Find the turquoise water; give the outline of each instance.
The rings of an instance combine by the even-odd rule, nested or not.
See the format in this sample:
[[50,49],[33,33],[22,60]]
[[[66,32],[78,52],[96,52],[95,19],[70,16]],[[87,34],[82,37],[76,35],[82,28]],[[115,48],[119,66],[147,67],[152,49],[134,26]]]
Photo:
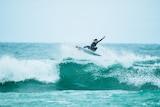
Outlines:
[[81,51],[79,51],[74,47],[77,45],[83,46],[87,44],[57,44],[35,43],[0,43],[0,106],[39,106],[82,107],[105,107],[103,106],[112,107],[129,107],[133,106],[138,107],[156,107],[160,106],[160,96],[159,98],[160,90],[160,44],[103,44],[98,46],[97,54],[98,52],[102,56],[95,56],[89,55]]
[[117,90],[91,91],[79,91],[71,90],[69,91],[55,91],[51,92],[35,93],[0,93],[1,98],[3,98],[4,99],[0,99],[1,103],[1,106],[16,106],[14,107],[20,106],[41,107],[46,106],[50,106],[59,107],[57,106],[64,107],[68,106],[77,107],[123,107],[159,107],[160,103],[160,95],[159,97],[160,91],[153,90],[139,91],[127,91]]

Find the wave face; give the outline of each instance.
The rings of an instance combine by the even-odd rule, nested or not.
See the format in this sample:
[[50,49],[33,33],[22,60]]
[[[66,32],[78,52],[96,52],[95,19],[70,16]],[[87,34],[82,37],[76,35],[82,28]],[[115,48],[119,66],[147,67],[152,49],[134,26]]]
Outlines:
[[149,90],[147,89],[160,90],[160,45],[148,44],[144,45],[132,44],[109,44],[99,45],[97,52],[102,55],[101,57],[93,56],[87,54],[77,50],[75,47],[76,44],[38,44],[16,43],[0,43],[0,92],[38,92],[58,90]]

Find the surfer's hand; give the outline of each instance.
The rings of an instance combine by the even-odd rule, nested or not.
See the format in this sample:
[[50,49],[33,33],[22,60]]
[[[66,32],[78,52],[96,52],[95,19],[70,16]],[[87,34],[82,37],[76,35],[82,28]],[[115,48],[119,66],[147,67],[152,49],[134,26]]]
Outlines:
[[105,37],[104,35],[103,40]]

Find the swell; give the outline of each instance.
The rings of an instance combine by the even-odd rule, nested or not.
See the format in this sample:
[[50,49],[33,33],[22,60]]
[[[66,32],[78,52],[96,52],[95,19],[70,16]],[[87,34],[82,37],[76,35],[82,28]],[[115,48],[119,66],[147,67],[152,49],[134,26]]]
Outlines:
[[99,46],[97,53],[101,54],[101,57],[94,57],[83,52],[75,50],[75,45],[71,45],[61,44],[58,45],[54,44],[20,44],[0,44],[0,92],[40,92],[58,90],[149,90],[147,89],[160,90],[160,62],[159,45],[126,45],[128,44],[120,45],[109,45]]
[[[160,89],[160,87],[158,81],[160,80],[160,76],[158,72],[160,71],[160,69],[158,66],[156,69],[156,67],[149,69],[149,67],[148,66],[143,68],[137,68],[138,64],[135,63],[136,67],[134,65],[128,68],[127,68],[120,64],[119,63],[106,67],[99,66],[91,62],[86,64],[80,64],[72,62],[66,62],[60,64],[60,80],[58,81],[58,85],[63,89],[75,89],[80,90],[78,89],[89,90],[135,90],[139,90],[156,89]],[[147,68],[147,72],[146,70]]]
[[120,63],[115,63],[112,65],[106,67],[97,65],[91,61],[83,60],[77,60],[70,58],[66,58],[58,64],[59,72],[59,78],[57,81],[51,82],[43,81],[36,79],[25,79],[21,81],[7,81],[0,84],[0,92],[41,92],[59,90],[148,90],[150,89],[155,90],[159,90],[160,88],[160,82],[159,84],[160,78],[160,68],[158,64],[157,63],[157,59],[155,60],[150,60],[137,62],[133,63],[133,65],[129,67],[125,67]]

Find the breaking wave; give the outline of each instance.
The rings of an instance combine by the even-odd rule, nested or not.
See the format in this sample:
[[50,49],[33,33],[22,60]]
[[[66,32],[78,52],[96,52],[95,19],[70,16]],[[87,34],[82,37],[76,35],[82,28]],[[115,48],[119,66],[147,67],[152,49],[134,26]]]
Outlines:
[[[121,52],[120,54],[108,49],[108,51],[101,46],[98,52],[103,56],[101,57],[97,57],[88,55],[85,53],[75,50],[75,48],[71,46],[62,45],[61,48],[62,52],[59,53],[57,59],[55,55],[54,58],[42,59],[19,59],[15,57],[11,56],[2,56],[0,59],[0,91],[3,92],[35,92],[47,91],[60,90],[135,90],[160,89],[160,59],[158,56],[140,55],[128,52]],[[68,51],[72,51],[72,53],[68,53]]]

